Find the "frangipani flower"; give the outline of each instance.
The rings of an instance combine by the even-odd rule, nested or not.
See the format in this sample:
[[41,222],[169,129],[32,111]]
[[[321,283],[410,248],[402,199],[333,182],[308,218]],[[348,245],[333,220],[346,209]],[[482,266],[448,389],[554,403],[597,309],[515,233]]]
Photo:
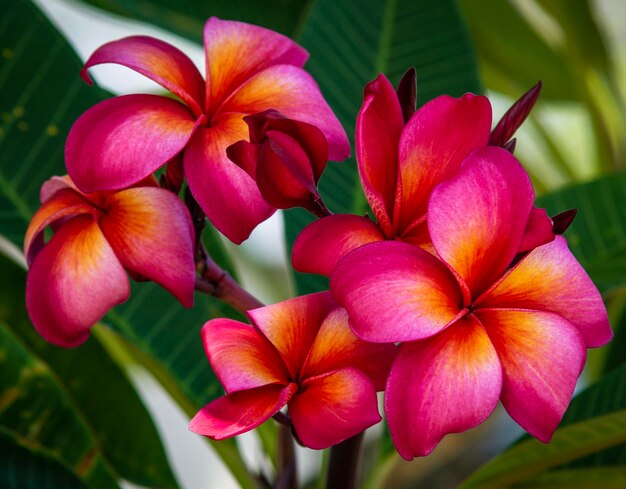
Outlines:
[[[193,303],[195,272],[193,252],[194,234],[188,210],[174,193],[158,187],[152,177],[141,182],[135,187],[115,192],[100,192],[85,194],[79,191],[68,177],[54,177],[42,185],[40,197],[42,204],[31,220],[26,234],[24,247],[29,269],[26,286],[26,304],[29,315],[38,332],[49,342],[65,347],[77,346],[88,338],[90,328],[112,307],[128,299],[130,290],[126,271],[139,280],[153,280],[173,294],[185,306],[190,308]],[[44,245],[44,231],[50,225],[55,234]]]
[[324,100],[314,80],[301,68],[308,56],[305,50],[286,37],[272,31],[248,24],[211,18],[205,24],[204,43],[206,55],[206,83],[190,59],[176,48],[160,40],[143,36],[129,37],[103,45],[92,54],[81,73],[89,83],[87,69],[100,63],[117,63],[128,67],[152,79],[181,99],[152,95],[126,95],[104,101],[90,109],[77,120],[69,134],[66,147],[67,171],[82,191],[87,192],[124,188],[149,175],[170,160],[182,158],[184,171],[191,192],[212,223],[233,242],[241,243],[256,225],[270,216],[274,209],[264,201],[253,179],[226,156],[226,148],[237,141],[247,139],[248,131],[243,116],[273,108],[290,118],[309,123],[319,128],[327,139],[330,160],[342,160],[350,154],[349,142],[342,127]]
[[385,410],[394,444],[403,458],[429,454],[445,434],[464,431],[484,421],[500,400],[514,420],[535,437],[547,443],[556,428],[568,404],[585,361],[586,348],[603,346],[613,337],[600,294],[571,252],[562,236],[531,251],[514,263],[533,207],[534,194],[528,177],[513,155],[500,148],[488,147],[476,150],[466,159],[460,172],[434,189],[428,205],[428,230],[437,256],[403,242],[372,243],[357,249],[341,260],[331,277],[331,289],[336,300],[348,310],[351,328],[361,339],[379,342],[403,342],[386,385]]
[[206,405],[191,421],[190,428],[194,432],[219,440],[246,432],[258,426],[287,405],[294,429],[300,441],[310,448],[323,449],[347,439],[379,421],[376,391],[382,389],[396,350],[394,346],[367,343],[355,337],[348,326],[346,312],[333,302],[328,291],[296,298],[247,312],[253,326],[228,319],[215,319],[206,323],[202,330],[204,346],[213,369],[226,391],[226,395]]

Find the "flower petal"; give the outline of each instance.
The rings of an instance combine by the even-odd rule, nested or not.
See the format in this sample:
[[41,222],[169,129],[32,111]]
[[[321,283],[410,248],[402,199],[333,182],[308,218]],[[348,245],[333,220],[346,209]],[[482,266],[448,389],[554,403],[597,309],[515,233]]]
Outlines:
[[73,217],[82,214],[88,214],[92,215],[97,212],[94,208],[80,193],[67,187],[53,192],[32,217],[25,235],[24,244],[24,253],[28,263],[30,265],[43,244],[43,236],[42,234],[46,227],[61,218]]
[[303,229],[294,242],[292,254],[292,266],[300,272],[313,273],[330,276],[338,261],[351,251],[365,244],[385,240],[381,230],[374,222],[367,218],[355,215],[337,214],[314,221]]
[[253,323],[278,350],[292,378],[297,378],[320,327],[327,314],[336,306],[328,292],[323,292],[293,298],[279,303],[252,310],[247,313]]
[[77,346],[88,338],[90,328],[112,307],[126,300],[130,292],[128,280],[125,272],[92,216],[79,216],[66,222],[54,235],[35,258],[27,276],[26,293],[26,303],[30,318],[38,331],[46,340],[58,346],[69,347]]
[[442,183],[433,191],[428,208],[428,226],[432,242],[439,255],[465,282],[475,297],[499,278],[510,264],[519,249],[533,204],[534,194],[529,177],[516,159],[504,149],[493,147],[485,147],[477,150],[467,159],[461,171],[455,176]]
[[377,391],[383,391],[389,371],[398,349],[392,344],[379,344],[366,342],[356,337],[349,327],[347,311],[343,308],[337,307],[330,312],[323,322],[313,344],[301,373],[301,378],[310,378],[344,368],[355,368],[367,375]]
[[296,434],[303,445],[313,449],[322,449],[327,448],[355,435],[380,421],[375,390],[368,378],[358,370],[346,368],[324,376],[306,380],[301,387],[301,391],[291,399],[288,406]]
[[330,160],[337,161],[345,159],[350,153],[350,146],[345,131],[323,97],[316,83],[308,73],[298,67],[287,65],[277,65],[266,69],[252,77],[228,98],[218,110],[218,115],[233,112],[244,112],[250,114],[274,108],[288,118],[308,123],[319,128],[327,139],[328,145],[328,156]]
[[153,80],[183,100],[191,109],[196,116],[202,115],[202,105],[204,101],[204,80],[195,65],[182,51],[168,43],[149,36],[132,36],[101,45],[89,58],[80,73],[87,83],[92,84],[87,71],[90,67],[104,63],[116,63],[130,68]]
[[202,341],[208,358],[215,373],[226,392],[230,394],[239,391],[258,387],[269,384],[288,383],[288,371],[278,352],[264,336],[255,328],[234,320],[220,318],[208,321],[201,330]]
[[555,314],[543,312],[502,309],[477,309],[476,313],[483,324],[499,356],[503,369],[503,377],[502,402],[512,418],[531,434],[544,442],[548,442],[561,419],[572,397],[576,383],[584,365],[586,354],[585,346],[580,334],[570,322]]
[[515,308],[529,309],[556,313],[575,325],[581,334],[587,347],[599,347],[611,340],[612,334],[605,307],[599,292],[585,271],[568,249],[566,239],[557,235],[554,241],[535,249],[519,262],[493,290],[489,291],[477,302],[482,307]]
[[525,232],[518,253],[529,251],[537,247],[547,243],[553,240],[555,236],[553,229],[553,224],[545,209],[534,207],[531,211]]
[[198,412],[190,422],[189,429],[198,434],[203,435],[215,440],[220,440],[232,437],[251,430],[257,427],[279,411],[289,400],[297,390],[297,384],[291,383],[286,386],[278,384],[264,386],[253,389],[238,392],[219,398],[205,406]]
[[462,162],[472,150],[487,144],[491,126],[491,105],[486,97],[467,94],[459,98],[444,96],[437,97],[418,109],[406,126],[399,141],[398,160],[400,183],[398,190],[396,214],[394,218],[396,231],[399,235],[408,226],[425,214],[429,195],[434,187],[457,172]]
[[411,341],[431,336],[442,330],[460,312],[461,292],[455,279],[442,262],[422,249],[400,242],[385,241],[362,246],[349,254],[338,263],[331,278],[331,290],[336,301],[348,310],[352,330],[365,341],[383,342]]
[[400,455],[407,460],[429,454],[446,434],[462,432],[483,422],[496,407],[502,387],[502,369],[495,350],[483,327],[474,316],[470,315],[461,319],[439,334],[425,340],[403,344],[392,368],[386,388],[385,411],[392,439]]
[[257,225],[271,216],[275,209],[265,202],[260,193],[255,182],[244,170],[227,158],[226,148],[239,140],[248,139],[248,127],[242,119],[243,114],[228,114],[214,121],[213,125],[207,128],[203,127],[197,131],[184,154],[184,171],[192,194],[211,222],[216,228],[232,241],[239,244],[246,239]]
[[107,211],[100,221],[100,227],[124,267],[129,271],[156,282],[170,292],[186,307],[192,307],[196,273],[194,257],[194,231],[187,208],[175,194],[167,190],[153,187],[138,187],[117,192],[108,196],[104,204]]
[[393,214],[398,176],[397,168],[398,154],[398,145],[404,125],[402,111],[397,95],[388,79],[381,73],[376,79],[366,85],[364,93],[364,100],[357,118],[355,137],[355,142],[360,179],[368,202],[381,227],[389,239],[393,236],[391,221]]
[[247,80],[257,73],[271,66],[280,64],[293,65],[301,68],[308,58],[308,54],[303,48],[287,37],[276,32],[257,26],[241,22],[221,20],[212,16],[206,23],[204,29],[204,44],[206,57],[207,75],[207,100],[206,104],[207,112],[213,113],[225,98]]
[[68,172],[78,187],[84,192],[118,189],[132,185],[153,172],[182,150],[187,143],[194,130],[194,119],[188,109],[177,101],[164,97],[152,95],[127,95],[106,100],[94,106],[80,116],[71,129],[65,146],[65,155]]

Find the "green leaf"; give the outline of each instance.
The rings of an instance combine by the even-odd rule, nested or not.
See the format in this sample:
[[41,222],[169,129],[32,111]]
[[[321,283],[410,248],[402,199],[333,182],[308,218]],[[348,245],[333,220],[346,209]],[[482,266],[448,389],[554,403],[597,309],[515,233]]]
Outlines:
[[572,186],[537,199],[537,205],[546,208],[550,216],[571,208],[578,208],[578,215],[565,235],[572,251],[601,291],[605,293],[626,285],[626,208],[623,203],[626,202],[626,172],[620,172],[588,183]]
[[626,466],[619,466],[615,467],[607,467],[583,469],[561,470],[544,474],[514,485],[513,488],[554,489],[586,489],[590,488],[615,489],[621,489],[626,487]]
[[614,337],[607,347],[608,351],[605,359],[603,368],[604,372],[608,372],[626,362],[626,290],[623,290],[617,297],[613,298],[607,306],[610,321],[614,331]]
[[[12,325],[12,329],[32,351],[52,369],[88,423],[96,434],[105,456],[123,478],[140,485],[164,487],[177,487],[176,482],[169,466],[159,435],[147,410],[126,375],[114,361],[96,338],[92,338],[83,345],[74,349],[60,349],[44,341],[37,333],[28,318],[25,307],[25,271],[4,257],[0,256],[0,319]],[[136,454],[129,458],[128,453]]]
[[[417,68],[418,99],[420,105],[441,94],[460,95],[468,91],[480,92],[473,51],[453,1],[426,0],[417,2],[412,0],[366,0],[359,2],[348,0],[317,0],[306,21],[300,42],[311,54],[307,68],[317,81],[324,95],[351,138],[354,132],[356,117],[361,104],[364,86],[382,71],[395,83],[410,66]],[[368,210],[358,181],[355,160],[351,158],[345,162],[329,165],[321,180],[320,190],[329,208],[336,213],[346,212],[360,214]],[[298,209],[285,212],[286,236],[289,248],[300,231],[312,219],[305,212]],[[300,294],[327,288],[327,281],[319,276],[296,274],[296,283]]]
[[29,352],[4,323],[0,323],[0,425],[4,431],[13,434],[33,449],[40,448],[52,452],[93,489],[109,489],[117,486],[114,475],[107,470],[101,470],[105,463],[94,435],[80,416],[76,407],[46,364]]
[[168,0],[84,0],[84,1],[109,12],[156,25],[179,35],[201,43],[204,23],[209,17],[214,16],[257,24],[277,31],[289,36],[293,36],[299,24],[301,15],[306,11],[308,2],[304,0],[264,0],[261,6],[256,0],[204,0],[200,2],[196,0],[179,0],[175,2]]
[[88,486],[72,473],[70,469],[57,460],[49,453],[39,449],[29,449],[27,445],[23,445],[24,441],[0,428],[0,487],[7,489],[88,489]]
[[595,417],[589,420],[563,427],[557,430],[549,444],[544,444],[533,438],[519,443],[486,464],[465,481],[461,488],[477,488],[484,489],[505,487],[542,473],[548,469],[555,467],[600,450],[626,442],[626,409],[606,415]]

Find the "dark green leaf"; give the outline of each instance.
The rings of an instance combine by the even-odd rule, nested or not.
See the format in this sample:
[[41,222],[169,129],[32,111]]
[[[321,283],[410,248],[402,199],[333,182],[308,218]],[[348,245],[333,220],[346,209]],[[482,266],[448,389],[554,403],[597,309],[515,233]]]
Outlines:
[[581,469],[561,470],[544,474],[540,476],[529,479],[512,487],[516,488],[549,489],[587,489],[592,488],[613,489],[623,489],[626,485],[626,466],[618,466],[616,467],[608,467]]
[[111,473],[102,469],[104,462],[101,450],[93,434],[79,414],[77,409],[47,365],[30,353],[5,324],[0,323],[0,426],[32,449],[42,449],[53,453],[93,489],[110,489],[117,486],[115,479]]
[[615,335],[611,343],[607,346],[608,350],[604,363],[604,371],[608,372],[626,362],[626,289],[610,302],[608,308],[609,316]]
[[[443,93],[458,96],[468,91],[480,92],[473,52],[453,1],[373,0],[317,0],[308,17],[299,42],[312,54],[307,68],[316,79],[327,100],[352,138],[365,84],[384,71],[395,85],[404,72],[413,65],[417,68],[418,106]],[[320,188],[325,201],[333,212],[363,213],[367,209],[358,180],[354,157],[345,162],[329,165],[322,178]],[[300,231],[311,219],[304,211],[294,210],[286,213],[286,236],[289,248]],[[312,275],[297,275],[296,280],[299,294],[324,289],[328,281]]]
[[248,22],[270,28],[289,36],[293,36],[299,24],[301,15],[305,12],[308,4],[307,0],[264,0],[262,5],[253,0],[231,0],[227,1],[217,0],[179,0],[175,2],[168,0],[83,0],[89,3],[115,14],[120,15],[156,25],[197,42],[202,42],[202,33],[204,22],[211,16]]
[[12,434],[4,431],[0,427],[0,486],[4,489],[88,489],[88,486],[72,473],[70,469],[53,457],[50,453],[30,448],[26,445],[20,444],[20,439]]

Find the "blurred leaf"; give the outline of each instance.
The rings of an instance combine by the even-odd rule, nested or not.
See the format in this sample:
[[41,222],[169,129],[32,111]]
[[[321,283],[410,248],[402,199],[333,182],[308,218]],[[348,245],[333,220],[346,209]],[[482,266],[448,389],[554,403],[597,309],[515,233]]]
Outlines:
[[544,474],[538,477],[531,478],[526,481],[512,486],[516,488],[551,489],[587,489],[591,488],[614,489],[621,489],[626,487],[626,466],[619,466],[617,467],[608,467],[584,469],[561,470]]
[[483,489],[504,487],[527,479],[543,472],[548,469],[615,445],[626,442],[626,410],[621,410],[607,415],[595,417],[589,420],[563,427],[557,430],[549,444],[544,444],[535,439],[529,439],[516,445],[483,466],[464,482],[462,488],[478,488]]
[[481,71],[485,84],[489,87],[516,98],[539,80],[543,81],[542,98],[551,98],[571,100],[580,100],[579,83],[571,68],[561,54],[554,51],[537,33],[528,23],[525,17],[507,0],[482,0],[479,8],[477,3],[470,0],[460,0],[459,5],[467,22],[479,59]]
[[602,293],[606,293],[616,288],[626,285],[626,205],[626,173],[621,172],[587,183],[577,185],[537,198],[537,206],[546,207],[550,216],[571,208],[578,208],[577,217],[565,235],[573,252]]
[[50,454],[43,451],[30,448],[21,444],[19,438],[5,432],[0,427],[0,486],[4,489],[88,489],[88,487],[65,466]]
[[4,323],[0,323],[0,425],[4,431],[23,441],[31,449],[43,449],[52,452],[92,488],[110,489],[117,486],[114,476],[107,470],[101,470],[105,463],[95,437],[78,413],[78,411],[46,364],[31,354],[11,332]]
[[95,6],[112,13],[150,23],[197,42],[202,43],[202,32],[205,21],[212,16],[257,24],[277,31],[292,37],[297,29],[301,17],[307,8],[308,0],[265,0],[260,4],[254,0],[202,0],[179,0],[175,2],[168,0],[82,0]]
[[608,372],[621,365],[626,363],[626,288],[621,293],[611,300],[607,306],[609,317],[614,333],[614,338],[607,347],[608,351],[605,359],[603,368],[604,372]]
[[91,338],[82,346],[72,349],[61,349],[46,342],[38,335],[28,318],[25,306],[25,271],[4,257],[0,255],[0,319],[12,325],[13,330],[39,358],[46,362],[60,380],[63,386],[97,436],[105,456],[123,478],[140,485],[164,487],[177,487],[176,482],[170,468],[158,433],[149,414],[126,375],[112,359],[96,338]]
[[[417,68],[418,106],[443,93],[458,96],[468,91],[480,92],[473,51],[453,1],[426,0],[417,2],[412,0],[362,0],[317,0],[306,21],[300,42],[312,55],[306,67],[318,82],[324,95],[352,139],[357,114],[361,105],[364,86],[383,71],[395,85],[410,66]],[[333,212],[364,213],[367,209],[358,180],[355,161],[353,157],[345,162],[329,165],[322,178],[320,188],[326,203]],[[286,212],[286,238],[290,248],[296,236],[311,219],[305,211],[299,209]],[[326,279],[311,275],[296,274],[296,281],[299,294],[320,290],[327,287]]]

